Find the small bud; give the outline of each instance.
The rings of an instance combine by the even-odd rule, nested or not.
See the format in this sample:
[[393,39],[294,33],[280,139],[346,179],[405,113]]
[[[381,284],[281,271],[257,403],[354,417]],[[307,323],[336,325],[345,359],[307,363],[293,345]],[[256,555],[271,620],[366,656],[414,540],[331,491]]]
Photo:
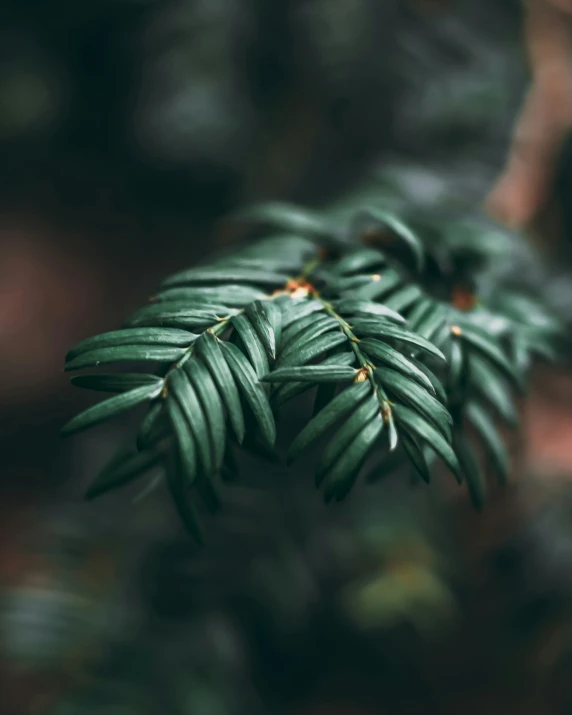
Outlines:
[[374,274],[371,276],[371,280],[375,282],[376,282],[382,279],[380,274]]
[[368,378],[368,369],[364,367],[359,370],[354,380],[357,383],[366,381]]
[[456,287],[453,291],[451,302],[454,307],[461,311],[469,311],[474,309],[478,302],[477,296],[471,291],[462,287]]
[[462,331],[460,327],[458,325],[454,325],[452,326],[451,327],[451,333],[456,336],[460,336],[462,335]]
[[315,294],[316,292],[315,288],[308,282],[304,278],[292,279],[288,280],[285,286],[285,292],[291,295],[292,298],[301,298],[306,297],[311,294]]
[[308,290],[300,287],[295,290],[291,293],[291,297],[294,298],[303,298],[308,296]]

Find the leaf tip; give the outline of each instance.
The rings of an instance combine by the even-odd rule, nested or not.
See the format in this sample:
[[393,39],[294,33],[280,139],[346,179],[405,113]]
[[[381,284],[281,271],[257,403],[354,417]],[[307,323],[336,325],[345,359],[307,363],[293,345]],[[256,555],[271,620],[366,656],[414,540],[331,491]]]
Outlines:
[[65,438],[73,434],[75,430],[74,425],[74,421],[73,419],[66,423],[60,430],[60,437]]

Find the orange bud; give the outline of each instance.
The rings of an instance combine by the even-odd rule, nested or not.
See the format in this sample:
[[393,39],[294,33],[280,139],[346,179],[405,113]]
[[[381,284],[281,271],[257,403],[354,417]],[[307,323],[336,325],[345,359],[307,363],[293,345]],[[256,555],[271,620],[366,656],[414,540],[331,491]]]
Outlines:
[[456,308],[461,311],[469,311],[475,308],[478,301],[477,296],[470,291],[462,287],[456,287],[453,291],[451,303]]

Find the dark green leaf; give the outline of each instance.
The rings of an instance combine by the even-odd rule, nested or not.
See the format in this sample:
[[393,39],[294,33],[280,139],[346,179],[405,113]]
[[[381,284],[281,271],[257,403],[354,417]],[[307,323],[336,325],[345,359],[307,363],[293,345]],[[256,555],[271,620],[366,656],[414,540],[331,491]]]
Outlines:
[[280,271],[289,272],[293,270],[295,276],[299,273],[304,263],[316,253],[316,244],[311,240],[300,236],[297,231],[283,234],[275,234],[253,244],[250,244],[237,253],[222,259],[226,264],[237,265],[250,265],[267,267],[271,266],[274,271],[275,267],[279,267]]
[[165,280],[161,286],[170,287],[182,285],[221,284],[228,282],[237,283],[248,283],[276,287],[281,287],[285,285],[289,278],[288,274],[279,273],[266,270],[232,267],[225,269],[221,267],[215,268],[201,268],[197,267],[176,273]]
[[380,415],[376,415],[367,425],[360,430],[351,443],[324,478],[325,500],[336,497],[339,501],[345,497],[353,485],[357,476],[369,453],[374,446],[384,427],[383,421]]
[[507,482],[510,470],[510,461],[502,439],[501,438],[493,421],[480,404],[472,402],[468,405],[466,413],[469,420],[477,431],[481,438],[484,446],[499,480],[503,484]]
[[365,209],[362,215],[356,220],[363,225],[365,224],[374,225],[380,224],[388,229],[395,237],[409,248],[414,258],[417,271],[421,272],[424,265],[424,252],[422,243],[416,235],[396,216],[386,211],[377,208]]
[[457,387],[461,379],[465,365],[464,352],[462,343],[455,337],[451,336],[449,343],[444,348],[448,362],[449,371],[448,372],[448,381],[450,389],[453,390]]
[[121,362],[174,362],[181,358],[186,352],[186,348],[176,347],[133,345],[103,348],[81,354],[66,364],[64,370],[69,371]]
[[281,348],[282,332],[282,310],[276,299],[272,300],[265,300],[264,305],[268,321],[274,333],[276,349],[277,351]]
[[[272,396],[272,404],[277,407],[283,404],[293,398],[314,387],[314,384],[303,382],[296,382],[278,386]],[[346,353],[335,353],[322,360],[320,364],[325,365],[353,365],[356,361],[355,354],[351,351]]]
[[499,300],[501,311],[519,322],[535,328],[542,332],[558,333],[563,331],[564,327],[559,319],[548,311],[545,306],[540,303],[536,297],[530,296],[520,293],[507,293],[501,296]]
[[459,481],[460,479],[460,467],[456,456],[451,446],[439,431],[414,411],[402,405],[393,405],[393,411],[400,428],[424,440],[443,460]]
[[408,309],[424,296],[420,288],[414,285],[408,285],[396,291],[385,299],[385,305],[389,308],[397,312],[402,312]]
[[134,316],[159,315],[166,311],[189,310],[195,311],[199,320],[203,315],[208,317],[214,314],[218,316],[225,316],[230,313],[235,313],[239,309],[231,308],[225,303],[201,302],[203,303],[190,304],[188,300],[182,299],[177,299],[168,301],[152,302],[141,308],[132,315]]
[[250,406],[260,428],[263,437],[268,446],[272,447],[275,441],[276,433],[274,419],[268,399],[248,361],[237,347],[229,343],[220,343],[221,349],[239,388]]
[[259,300],[246,307],[245,314],[252,324],[256,332],[270,359],[274,360],[276,356],[276,341],[274,331],[270,323],[264,306]]
[[512,357],[516,368],[521,376],[525,375],[529,369],[531,364],[531,355],[527,345],[521,340],[513,340],[512,349],[513,354]]
[[[334,318],[323,313],[315,313],[305,317],[299,321],[293,323],[284,331],[282,345],[281,354],[287,351],[293,343],[297,343],[301,339],[306,339],[311,340],[315,335],[316,330],[321,331],[320,335],[332,328],[339,327],[340,323]],[[326,330],[322,330],[325,326]]]
[[[269,271],[286,275],[298,275],[303,267],[304,261],[299,255],[272,255],[269,253],[264,256],[256,256],[238,255],[210,265],[211,269],[221,267],[225,270],[238,268],[261,271]],[[257,296],[257,299],[261,299],[265,296]]]
[[318,383],[329,382],[345,382],[353,380],[358,372],[355,368],[345,366],[327,365],[312,365],[314,366],[292,367],[279,368],[263,377],[263,381],[273,383],[280,383],[293,381]]
[[392,269],[387,269],[381,275],[370,276],[367,284],[361,286],[347,291],[348,295],[356,299],[369,300],[380,299],[401,284],[402,278],[397,272]]
[[268,202],[241,211],[236,217],[242,220],[251,221],[274,227],[297,234],[312,236],[327,236],[330,232],[330,228],[327,222],[317,213],[306,209],[302,210],[294,205],[280,202]]
[[112,373],[110,374],[84,375],[73,376],[70,383],[75,386],[91,390],[121,393],[136,388],[150,385],[163,386],[163,379],[155,375],[139,373]]
[[399,323],[405,323],[406,321],[402,315],[384,305],[370,301],[345,299],[340,301],[335,302],[335,306],[338,312],[344,315],[353,315],[365,318],[369,318],[377,316]]
[[469,365],[472,387],[487,400],[498,412],[500,416],[512,425],[518,424],[518,417],[510,391],[502,378],[495,369],[491,367],[488,362],[478,355],[474,354],[469,357]]
[[296,300],[292,300],[290,304],[287,304],[283,312],[282,319],[282,328],[284,330],[295,321],[299,321],[313,313],[325,310],[324,309],[324,304],[320,301],[312,299],[300,299]]
[[380,405],[376,397],[372,396],[364,400],[347,418],[343,425],[338,429],[325,449],[322,455],[316,474],[316,483],[318,487],[326,474],[344,452],[356,438],[358,435],[375,416],[381,413]]
[[[553,344],[551,339],[546,339],[545,336],[537,334],[538,335],[528,335],[522,340],[525,342],[530,353],[551,362],[556,362],[559,357],[558,352]],[[523,372],[518,364],[516,364],[516,368],[521,375]]]
[[184,480],[183,484],[187,489],[196,482],[198,470],[197,449],[195,440],[187,418],[178,400],[173,396],[169,395],[166,400],[166,407],[176,438],[178,448],[179,460],[178,466]]
[[425,300],[420,300],[414,308],[408,313],[407,322],[410,329],[418,332],[418,327],[424,320],[434,309],[435,306],[434,301],[426,298]]
[[161,384],[157,385],[153,384],[137,388],[114,396],[89,408],[69,421],[62,430],[62,435],[67,436],[82,431],[111,418],[159,395],[161,391]]
[[195,389],[191,383],[186,370],[178,369],[171,372],[168,379],[168,394],[174,397],[183,412],[195,441],[200,462],[205,472],[209,475],[215,471],[215,464],[213,460],[210,432],[206,416]]
[[172,498],[180,518],[184,526],[188,532],[196,541],[199,545],[203,545],[203,536],[197,513],[190,500],[188,488],[181,470],[177,468],[176,460],[174,457],[173,463],[168,465],[167,472],[167,484]]
[[243,413],[240,401],[240,396],[233,376],[222,353],[218,340],[211,333],[207,332],[197,341],[197,348],[212,376],[224,404],[228,412],[230,422],[240,444],[244,437],[245,430]]
[[447,389],[452,392],[457,388],[465,371],[466,352],[465,347],[456,334],[452,332],[449,325],[445,324],[433,338],[433,342],[441,348],[447,359]]
[[222,318],[232,313],[231,309],[223,310],[220,314],[211,309],[211,306],[207,306],[203,309],[197,308],[171,308],[169,303],[160,303],[153,306],[153,312],[148,308],[138,311],[128,318],[124,325],[131,326],[155,326],[193,328],[205,328],[214,325]]
[[443,404],[447,404],[447,396],[441,380],[426,366],[418,360],[411,358],[411,360],[426,376],[430,381],[433,387],[433,391],[436,396]]
[[397,372],[386,368],[379,368],[374,371],[375,380],[380,380],[385,389],[407,405],[411,407],[433,423],[443,434],[446,438],[450,438],[450,427],[452,423],[452,419],[447,409],[421,386]]
[[389,451],[394,452],[398,445],[399,437],[396,427],[392,409],[389,403],[384,402],[382,406],[382,413],[384,421],[388,428],[388,433]]
[[184,368],[200,400],[209,429],[210,441],[212,446],[215,471],[220,470],[226,449],[226,428],[223,404],[214,381],[205,365],[199,360],[189,360],[184,364]]
[[169,301],[186,301],[191,308],[196,303],[206,303],[223,304],[230,307],[242,308],[255,300],[265,298],[265,293],[254,287],[246,285],[226,284],[218,287],[183,287],[171,288],[161,292],[154,297],[156,302]]
[[480,306],[468,311],[463,311],[463,320],[479,328],[492,338],[493,335],[495,339],[503,339],[512,335],[514,331],[514,323],[509,319],[501,315],[496,314]]
[[442,305],[436,304],[433,308],[415,327],[415,331],[420,335],[429,340],[434,336],[437,331],[441,329],[446,320],[445,311]]
[[326,280],[329,289],[334,291],[337,294],[348,294],[350,295],[358,289],[369,285],[372,281],[379,281],[381,278],[380,274],[362,274],[350,276],[339,277],[329,273]]
[[83,353],[101,349],[121,346],[138,345],[164,346],[171,347],[188,347],[198,336],[185,330],[158,328],[135,328],[133,329],[125,329],[108,332],[85,339],[69,350],[65,358],[67,362]]
[[387,262],[382,253],[374,249],[359,249],[342,257],[335,265],[333,272],[338,275],[343,275],[351,273],[359,272],[381,266]]
[[169,432],[169,422],[164,407],[164,401],[162,400],[157,402],[150,407],[139,428],[136,440],[137,450],[142,451],[155,445],[161,439],[167,436]]
[[231,322],[239,335],[247,352],[256,373],[259,379],[268,372],[269,366],[268,361],[264,347],[252,325],[245,315],[237,315],[232,318]]
[[406,434],[401,434],[401,441],[404,449],[410,461],[421,478],[428,484],[431,482],[431,472],[424,455],[422,447],[420,447],[412,437]]
[[516,368],[510,361],[504,351],[483,332],[470,325],[463,323],[459,338],[482,353],[488,359],[514,384],[520,389],[522,389],[522,380]]
[[91,500],[109,491],[127,484],[133,481],[158,464],[162,457],[162,451],[157,449],[141,452],[121,450],[120,455],[111,461],[100,473],[98,477],[86,492],[85,499]]
[[460,431],[456,431],[453,437],[453,447],[458,458],[461,469],[466,478],[470,496],[473,504],[479,510],[483,507],[486,496],[486,483],[478,460],[471,446]]
[[302,345],[299,350],[289,353],[287,356],[281,355],[276,363],[276,368],[305,364],[314,358],[343,343],[348,342],[348,338],[340,331],[334,331],[316,338]]
[[297,334],[282,350],[278,362],[282,363],[291,359],[291,356],[299,353],[302,348],[326,333],[331,333],[334,331],[340,332],[341,327],[339,321],[333,318],[328,318],[315,323],[312,328]]
[[395,349],[381,342],[367,338],[359,342],[359,346],[367,355],[380,361],[384,364],[405,375],[425,386],[432,392],[435,392],[432,383],[424,372],[412,362]]
[[441,351],[426,339],[417,334],[394,325],[387,321],[379,320],[358,319],[352,323],[352,328],[357,335],[373,336],[385,339],[393,340],[412,345],[441,360],[446,361],[445,357]]

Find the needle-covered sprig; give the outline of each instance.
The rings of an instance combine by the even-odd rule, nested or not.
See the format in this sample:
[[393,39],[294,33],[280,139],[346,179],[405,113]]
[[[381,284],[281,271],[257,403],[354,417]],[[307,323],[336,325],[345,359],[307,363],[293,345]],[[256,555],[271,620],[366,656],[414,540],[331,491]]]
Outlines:
[[[218,511],[225,482],[236,477],[233,451],[241,449],[272,456],[276,437],[276,413],[284,403],[309,390],[316,390],[314,414],[300,424],[299,433],[289,448],[288,461],[306,458],[311,447],[320,450],[314,477],[326,501],[341,500],[349,493],[367,463],[384,465],[387,452],[400,455],[429,483],[435,456],[461,481],[466,480],[474,504],[481,506],[486,490],[485,471],[473,445],[475,438],[500,481],[507,479],[511,467],[497,422],[515,425],[518,413],[516,397],[524,390],[527,370],[534,354],[550,358],[560,326],[537,301],[526,296],[504,293],[485,307],[476,292],[453,288],[449,301],[428,291],[430,265],[422,237],[377,203],[368,208],[357,201],[355,211],[308,211],[275,203],[246,213],[243,218],[269,226],[269,237],[231,255],[181,271],[166,279],[149,304],[128,317],[121,329],[83,340],[67,352],[65,370],[105,367],[105,372],[73,376],[73,385],[113,394],[72,419],[63,429],[64,435],[81,431],[133,408],[145,409],[132,443],[107,465],[87,492],[90,499],[142,477],[148,470],[160,467],[166,472],[166,484],[187,531],[200,542],[202,511]],[[110,372],[109,366],[130,364],[130,372]]]

